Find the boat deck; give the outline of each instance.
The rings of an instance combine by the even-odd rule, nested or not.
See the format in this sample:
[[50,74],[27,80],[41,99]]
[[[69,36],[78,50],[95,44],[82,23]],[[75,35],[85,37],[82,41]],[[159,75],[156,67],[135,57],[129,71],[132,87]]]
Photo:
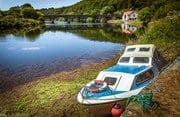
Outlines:
[[142,66],[138,67],[140,66],[125,65],[115,65],[103,71],[114,72],[121,72],[125,73],[134,74],[138,73],[143,70],[147,68],[149,66]]

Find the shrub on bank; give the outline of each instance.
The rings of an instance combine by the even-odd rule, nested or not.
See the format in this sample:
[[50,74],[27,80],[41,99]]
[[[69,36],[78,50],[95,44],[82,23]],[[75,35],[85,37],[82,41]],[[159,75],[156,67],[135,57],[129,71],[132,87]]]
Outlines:
[[176,3],[167,4],[163,6],[162,6],[157,10],[156,11],[153,17],[153,21],[154,20],[161,18],[166,17],[166,16],[172,14],[170,13],[174,11],[172,10],[178,10],[179,8],[179,4],[180,6],[179,2],[174,2]]
[[151,19],[153,15],[153,14],[150,8],[148,7],[146,7],[142,9],[138,12],[138,19],[143,22],[146,23],[148,23]]
[[148,28],[146,33],[145,36],[146,39],[152,39],[150,40],[158,38],[170,39],[174,39],[176,38],[176,34],[178,30],[179,21],[177,20],[179,19],[178,16],[169,16],[171,17],[166,17],[162,19],[156,20],[158,21],[151,22],[148,24]]
[[36,20],[30,19],[18,18],[14,18],[14,17],[9,15],[9,16],[4,17],[1,19],[0,20],[0,28],[2,29],[6,29],[17,28],[18,29],[24,27],[29,28],[34,27],[40,25],[40,22]]
[[169,61],[172,61],[175,57],[179,55],[180,47],[180,40],[178,38],[179,29],[180,25],[178,16],[171,16],[167,17],[166,17],[153,22],[150,22],[144,36],[144,39],[142,43],[152,43],[156,45],[163,54],[165,58]]

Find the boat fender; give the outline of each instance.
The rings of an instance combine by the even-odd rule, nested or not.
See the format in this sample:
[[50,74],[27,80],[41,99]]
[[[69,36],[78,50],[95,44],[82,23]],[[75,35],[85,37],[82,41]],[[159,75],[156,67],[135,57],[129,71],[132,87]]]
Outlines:
[[116,102],[113,106],[111,110],[111,113],[113,117],[120,117],[123,112],[123,108],[121,107],[119,103]]

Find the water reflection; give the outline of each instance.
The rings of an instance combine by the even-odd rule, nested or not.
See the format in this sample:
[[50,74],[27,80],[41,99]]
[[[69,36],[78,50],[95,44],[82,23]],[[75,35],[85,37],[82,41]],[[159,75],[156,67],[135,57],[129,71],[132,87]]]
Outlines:
[[24,34],[26,38],[30,41],[36,41],[34,40],[38,39],[39,36],[42,31],[42,29],[40,28],[36,28],[29,30],[24,33],[26,34]]
[[18,37],[19,37],[19,39],[25,38],[30,41],[34,41],[39,38],[37,37],[42,33],[44,32],[44,28],[40,27],[35,27],[37,28],[33,28],[30,30],[26,30],[24,29],[20,30],[14,29],[8,30],[4,30],[0,31],[0,39],[2,40],[3,39],[7,39],[5,37],[8,35],[12,35]]
[[82,37],[90,39],[90,40],[103,41],[111,42],[116,43],[128,43],[128,41],[132,39],[132,40],[136,39],[136,37],[133,33],[135,32],[137,28],[135,27],[130,27],[129,25],[129,29],[134,29],[131,34],[133,35],[129,35],[123,32],[125,30],[120,26],[116,26],[105,24],[91,24],[91,23],[86,25],[85,24],[81,24],[79,25],[75,24],[67,25],[49,25],[46,27],[46,31],[50,31],[48,30],[55,31],[59,31],[70,32],[74,34],[78,35]]
[[[116,43],[126,43],[131,39],[136,39],[136,36],[131,34],[134,34],[137,30],[138,29],[134,26],[133,26],[126,24],[121,24],[121,26],[115,26],[106,24],[96,23],[75,23],[67,24],[63,22],[55,22],[55,24],[47,24],[46,27],[40,28],[40,27],[29,30],[11,30],[1,31],[0,34],[0,39],[5,39],[1,37],[4,37],[8,35],[8,34],[12,34],[18,37],[26,38],[27,40],[32,41],[39,39],[39,35],[44,33],[47,31],[52,31],[56,32],[57,31],[70,32],[77,35],[87,38],[91,40],[102,41],[106,41]],[[132,35],[127,35],[130,34]]]
[[131,34],[135,33],[136,30],[137,32],[137,28],[134,26],[124,23],[122,25],[121,23],[122,32],[127,34]]
[[3,91],[14,86],[28,82],[36,79],[42,76],[51,74],[66,70],[71,70],[81,66],[83,64],[89,62],[98,62],[110,58],[114,55],[118,53],[123,47],[122,43],[126,43],[131,35],[127,35],[121,32],[121,27],[118,27],[100,24],[90,25],[50,25],[45,28],[36,28],[29,31],[21,31],[11,30],[4,33],[0,36],[0,91]]

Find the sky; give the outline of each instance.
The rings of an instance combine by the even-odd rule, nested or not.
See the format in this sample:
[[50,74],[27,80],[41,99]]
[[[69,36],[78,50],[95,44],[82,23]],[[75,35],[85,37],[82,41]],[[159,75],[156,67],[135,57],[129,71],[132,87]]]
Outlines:
[[25,3],[30,3],[35,9],[48,8],[55,7],[53,8],[58,8],[64,6],[68,6],[76,3],[81,0],[0,0],[0,10],[7,10],[11,7],[16,6],[20,6],[24,4]]

